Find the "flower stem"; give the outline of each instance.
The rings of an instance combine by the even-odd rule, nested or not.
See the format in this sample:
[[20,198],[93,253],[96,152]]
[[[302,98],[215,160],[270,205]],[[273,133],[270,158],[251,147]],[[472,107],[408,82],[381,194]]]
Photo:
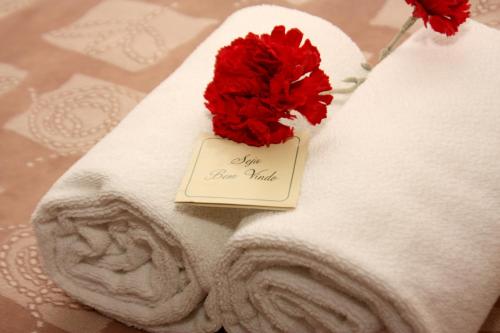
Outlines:
[[406,22],[405,22],[400,30],[392,40],[387,47],[381,50],[379,57],[379,62],[383,60],[386,57],[393,51],[400,40],[403,36],[411,27],[416,22],[418,18],[414,17],[415,16],[410,16]]
[[366,78],[349,77],[345,79],[344,78],[343,82],[350,83],[353,85],[347,88],[338,88],[328,91],[323,92],[321,93],[322,95],[333,94],[331,95],[338,94],[349,94],[355,91],[366,79]]
[[351,83],[353,84],[351,87],[347,88],[342,88],[336,89],[335,88],[334,93],[339,94],[349,94],[355,91],[366,79],[366,78],[349,77],[345,79],[344,78],[343,82]]
[[[418,18],[410,16],[396,35],[391,41],[388,46],[381,50],[378,62],[382,61],[386,57],[394,50],[401,39],[407,31],[411,28]],[[349,94],[355,91],[367,78],[348,77],[342,81],[353,84],[350,87],[337,89],[325,92],[322,94]],[[368,72],[372,70],[372,66],[367,63],[362,63],[361,66]]]

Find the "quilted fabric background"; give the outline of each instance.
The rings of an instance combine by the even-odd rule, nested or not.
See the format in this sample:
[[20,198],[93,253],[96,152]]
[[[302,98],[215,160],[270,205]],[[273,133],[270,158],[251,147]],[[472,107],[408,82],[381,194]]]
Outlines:
[[[0,332],[60,333],[99,333],[138,332],[103,316],[69,298],[51,282],[40,267],[36,243],[29,222],[30,215],[36,203],[54,181],[74,162],[111,129],[154,87],[171,73],[194,48],[232,12],[243,7],[264,2],[255,0],[71,0],[0,0]],[[267,2],[303,10],[330,20],[339,26],[355,40],[369,59],[390,40],[412,10],[402,0],[276,0]],[[500,30],[500,0],[474,0],[471,16]],[[484,333],[500,332],[500,302],[482,329]]]

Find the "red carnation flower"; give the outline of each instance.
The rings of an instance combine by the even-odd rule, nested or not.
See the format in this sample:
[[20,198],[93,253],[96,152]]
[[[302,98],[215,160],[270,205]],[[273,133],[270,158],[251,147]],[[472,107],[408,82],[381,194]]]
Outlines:
[[313,125],[319,124],[326,116],[327,106],[333,99],[333,95],[321,93],[332,89],[328,77],[319,67],[321,59],[317,48],[312,45],[308,39],[302,44],[303,33],[297,29],[285,30],[284,26],[276,26],[270,34],[257,35],[250,32],[245,38],[238,38],[229,45],[221,49],[217,55],[213,79],[207,87],[205,93],[206,105],[213,116],[213,129],[215,134],[239,142],[254,146],[261,146],[283,142],[293,136],[293,129],[281,123],[280,119],[294,119],[291,110],[299,111]]
[[465,22],[470,15],[470,5],[468,0],[406,0],[406,2],[414,7],[413,16],[417,18],[422,18],[426,27],[428,22],[434,30],[447,35],[447,36],[454,35],[458,30],[458,26]]

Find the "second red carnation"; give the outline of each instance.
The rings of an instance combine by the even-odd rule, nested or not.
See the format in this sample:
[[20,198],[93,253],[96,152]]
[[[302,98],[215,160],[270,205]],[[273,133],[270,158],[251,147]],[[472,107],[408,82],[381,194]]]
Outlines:
[[458,26],[465,22],[470,15],[469,9],[471,8],[468,0],[406,0],[406,2],[414,7],[413,16],[418,18],[422,18],[426,27],[428,22],[435,31],[448,35],[446,36],[454,35],[458,30]]

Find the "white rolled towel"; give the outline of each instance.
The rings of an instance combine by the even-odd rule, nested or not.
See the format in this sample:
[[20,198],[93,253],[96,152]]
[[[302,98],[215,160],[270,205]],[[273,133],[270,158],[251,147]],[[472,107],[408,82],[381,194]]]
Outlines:
[[245,219],[229,241],[216,275],[216,288],[224,326],[231,333],[236,332],[439,333],[476,333],[500,294],[500,32],[470,20],[454,38],[447,38],[429,30],[420,31],[373,70],[366,81],[351,97],[346,104],[311,141],[299,205],[294,211],[258,214]]
[[[203,92],[213,73],[213,65],[218,49],[228,44],[236,37],[245,36],[248,32],[269,33],[276,24],[300,28],[323,55],[323,68],[336,79],[355,74],[362,59],[361,53],[346,35],[326,21],[298,11],[272,6],[259,6],[242,10],[229,18],[184,62],[182,66],[148,96],[104,139],[70,169],[52,188],[41,201],[33,216],[33,221],[45,269],[60,287],[73,297],[88,305],[125,323],[151,331],[183,332],[190,333],[216,331],[221,322],[211,293],[215,261],[245,211],[209,208],[182,208],[174,206],[174,198],[198,135],[212,130],[209,113],[204,106]],[[343,102],[339,97],[337,106]]]

